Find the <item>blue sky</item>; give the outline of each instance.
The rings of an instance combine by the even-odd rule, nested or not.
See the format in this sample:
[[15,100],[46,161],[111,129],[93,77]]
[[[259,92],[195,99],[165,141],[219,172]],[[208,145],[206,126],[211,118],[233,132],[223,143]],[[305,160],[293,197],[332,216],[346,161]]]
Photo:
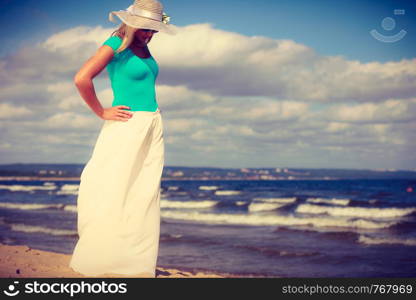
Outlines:
[[[197,23],[213,23],[217,28],[249,35],[261,35],[273,38],[288,38],[308,45],[320,53],[330,55],[343,55],[350,59],[356,59],[364,62],[398,60],[405,58],[412,58],[416,52],[416,4],[414,0],[402,1],[355,0],[347,1],[323,0],[266,0],[248,1],[244,0],[210,1],[173,0],[164,2],[165,11],[172,16],[172,23],[182,26]],[[81,24],[91,26],[99,25],[110,26],[107,16],[109,11],[127,8],[131,1],[122,0],[116,1],[111,0],[103,1],[91,0],[87,1],[11,0],[4,0],[0,6],[0,22],[3,32],[0,38],[3,46],[0,53],[4,54],[12,49],[14,43],[25,44],[47,36],[55,32]],[[404,28],[407,32],[406,38],[397,43],[390,44],[378,42],[368,34],[373,28],[386,35],[394,34]],[[392,17],[396,22],[396,30],[387,31],[382,28],[381,22],[384,17]],[[394,9],[405,9],[405,15],[394,15]],[[11,32],[16,32],[12,38]]]
[[[157,88],[158,103],[164,112],[167,165],[228,167],[364,168],[375,169],[416,169],[416,8],[415,1],[331,1],[327,0],[257,1],[234,0],[216,1],[164,0],[163,5],[172,22],[181,29],[177,36],[168,36],[161,33],[154,37],[149,47],[160,66]],[[0,23],[2,27],[0,58],[0,163],[27,162],[86,163],[101,125],[82,100],[72,81],[74,74],[117,26],[108,20],[109,11],[126,9],[133,1],[87,1],[5,0],[0,3]],[[112,94],[106,71],[93,80],[102,106],[111,106]],[[386,36],[393,36],[404,29],[407,35],[393,43],[381,42],[369,34],[373,29]],[[381,25],[383,20],[395,25],[390,31]],[[404,10],[404,14],[394,14],[395,9]]]

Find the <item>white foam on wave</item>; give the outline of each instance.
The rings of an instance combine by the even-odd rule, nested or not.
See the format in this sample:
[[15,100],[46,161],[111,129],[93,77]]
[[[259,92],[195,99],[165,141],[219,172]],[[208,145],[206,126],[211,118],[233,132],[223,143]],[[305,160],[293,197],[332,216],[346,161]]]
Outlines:
[[217,214],[193,212],[169,211],[162,211],[162,217],[172,219],[207,223],[212,224],[252,225],[253,226],[305,226],[321,228],[322,227],[338,227],[345,228],[368,229],[374,229],[387,228],[395,224],[395,222],[380,222],[364,220],[361,219],[355,220],[328,218],[317,217],[299,218],[292,216],[265,215],[253,214]]
[[320,214],[324,213],[328,214],[332,216],[338,216],[355,217],[375,219],[380,218],[392,218],[401,217],[409,214],[416,211],[416,208],[376,208],[354,207],[336,207],[322,206],[310,204],[301,204],[296,208],[296,212],[300,213],[315,214]]
[[218,186],[199,186],[199,189],[202,190],[217,190],[218,188]]
[[237,206],[242,206],[248,203],[244,201],[237,201],[235,202]]
[[409,246],[416,246],[416,239],[414,238],[407,238],[409,239],[395,237],[383,238],[375,237],[371,237],[363,235],[360,235],[359,239],[358,241],[363,244],[371,245],[388,244],[399,244]]
[[253,198],[253,200],[258,201],[266,202],[271,203],[286,203],[284,204],[292,203],[296,201],[296,197],[280,198],[262,198],[256,197],[258,198]]
[[59,195],[78,195],[78,191],[57,191],[56,194]]
[[77,205],[65,205],[64,208],[65,211],[75,212],[76,214],[77,210]]
[[54,185],[38,185],[40,186],[32,185],[0,185],[0,189],[11,190],[9,191],[18,192],[32,192],[36,190],[52,190],[56,189],[56,186]]
[[66,235],[76,235],[77,231],[72,230],[56,229],[39,226],[34,226],[22,224],[10,224],[11,230],[29,233],[42,233],[59,236]]
[[44,182],[44,184],[42,185],[47,186],[53,186],[56,184],[53,182]]
[[49,209],[63,209],[65,205],[66,204],[47,204],[27,203],[14,203],[0,202],[0,208],[14,209],[27,210]]
[[79,184],[64,184],[59,191],[56,192],[56,194],[61,195],[77,195],[78,193],[79,188]]
[[257,202],[253,202],[248,206],[248,210],[251,212],[255,212],[266,211],[274,210],[286,205],[286,203],[267,203]]
[[187,195],[189,194],[185,191],[179,191],[181,192],[176,192],[172,195],[178,196],[179,195]]
[[177,186],[170,186],[169,185],[168,190],[177,190],[180,188]]
[[215,190],[215,195],[220,195],[224,196],[237,195],[241,194],[241,191],[229,190],[217,190],[216,192]]
[[202,201],[173,201],[163,200],[160,202],[161,208],[186,208],[188,209],[209,208],[214,206],[219,202],[215,201],[208,201],[210,200]]
[[312,203],[321,203],[330,204],[341,205],[345,206],[349,204],[350,203],[350,199],[342,199],[334,198],[330,199],[320,198],[309,198],[305,201]]
[[79,184],[64,184],[61,188],[62,191],[69,191],[78,190],[79,188]]

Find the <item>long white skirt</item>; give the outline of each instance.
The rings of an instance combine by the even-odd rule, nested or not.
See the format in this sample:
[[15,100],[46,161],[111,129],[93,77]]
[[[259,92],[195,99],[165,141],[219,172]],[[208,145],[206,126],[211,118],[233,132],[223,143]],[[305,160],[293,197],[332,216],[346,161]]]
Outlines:
[[164,162],[163,122],[160,110],[154,112],[132,111],[133,115],[128,121],[105,120],[94,148],[92,156],[85,166],[81,174],[79,190],[77,201],[78,217],[78,229],[79,239],[75,247],[70,263],[72,269],[86,276],[96,276],[106,274],[117,274],[126,275],[147,274],[154,277],[155,275],[159,243],[160,227],[160,185]]

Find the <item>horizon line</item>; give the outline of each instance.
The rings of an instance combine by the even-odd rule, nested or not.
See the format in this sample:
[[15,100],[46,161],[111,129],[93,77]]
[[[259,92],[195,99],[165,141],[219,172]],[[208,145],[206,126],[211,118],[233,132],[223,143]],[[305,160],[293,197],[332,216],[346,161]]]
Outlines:
[[[222,169],[296,169],[311,170],[315,169],[328,170],[353,170],[387,172],[398,172],[402,171],[409,172],[416,172],[416,168],[412,169],[407,169],[385,168],[356,168],[334,167],[292,167],[286,166],[264,167],[226,167],[204,166],[193,166],[171,165],[165,165],[164,167],[189,168],[199,168]],[[87,163],[50,163],[40,162],[38,163],[34,162],[30,163],[24,162],[16,162],[12,163],[0,163],[0,166],[19,164],[22,165],[26,164],[27,165],[43,165],[41,164],[48,165],[84,165]]]

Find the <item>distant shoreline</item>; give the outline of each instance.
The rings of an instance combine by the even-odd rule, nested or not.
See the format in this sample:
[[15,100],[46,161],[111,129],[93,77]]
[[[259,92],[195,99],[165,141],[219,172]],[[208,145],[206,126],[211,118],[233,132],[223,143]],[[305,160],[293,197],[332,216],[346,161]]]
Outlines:
[[[205,181],[225,180],[236,181],[240,180],[249,181],[280,181],[303,180],[342,180],[342,178],[294,178],[288,179],[290,178],[262,179],[258,178],[254,179],[250,178],[191,178],[187,177],[183,178],[177,177],[179,178],[161,178],[162,181],[176,180]],[[80,181],[80,177],[49,177],[27,176],[0,176],[0,181]]]
[[[324,177],[307,177],[309,178],[301,177],[279,178],[241,178],[219,177],[212,178],[182,177],[162,177],[161,180],[164,181],[323,181],[346,180],[415,180],[414,178],[398,177],[392,177],[394,178],[387,177],[383,178],[375,177],[356,178],[340,177],[330,177],[326,176]],[[28,176],[0,176],[0,181],[23,181],[21,182],[30,181],[80,181],[80,177],[56,177]]]
[[[266,181],[273,182],[302,181],[328,181],[351,180],[361,180],[395,179],[416,180],[416,170],[410,171],[389,169],[387,170],[380,169],[368,170],[363,169],[359,170],[345,169],[292,169],[280,167],[274,168],[242,168],[238,169],[232,168],[189,167],[188,167],[164,166],[161,181],[199,181],[203,182],[218,181],[247,181],[262,182]],[[0,180],[7,181],[53,181],[58,182],[62,181],[75,182],[79,182],[82,175],[82,171],[85,166],[78,164],[67,164],[63,165],[51,164],[11,164],[7,165],[0,165]]]
[[37,180],[41,181],[45,181],[49,180],[54,181],[78,181],[81,179],[78,177],[47,177],[27,176],[0,176],[0,180],[9,181],[15,180],[16,181],[33,181]]

